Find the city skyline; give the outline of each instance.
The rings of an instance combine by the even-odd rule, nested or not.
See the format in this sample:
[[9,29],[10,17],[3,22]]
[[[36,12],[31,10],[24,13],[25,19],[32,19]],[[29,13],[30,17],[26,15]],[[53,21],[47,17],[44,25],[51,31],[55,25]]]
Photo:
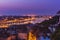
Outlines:
[[59,3],[60,0],[0,0],[0,15],[24,15],[28,14],[39,15],[55,15],[57,12],[58,11],[60,10],[60,1]]

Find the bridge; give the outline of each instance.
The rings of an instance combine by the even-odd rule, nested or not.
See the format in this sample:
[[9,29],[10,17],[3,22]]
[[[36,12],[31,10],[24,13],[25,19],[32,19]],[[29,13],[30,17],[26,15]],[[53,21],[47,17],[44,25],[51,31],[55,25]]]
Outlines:
[[[19,25],[23,24],[34,23],[32,24],[39,22],[40,21],[41,22],[45,20],[48,20],[50,18],[45,18],[39,17],[41,18],[36,17],[33,17],[29,18],[24,18],[23,20],[19,19],[10,20],[6,19],[5,19],[1,21],[0,22],[0,28],[7,28],[11,25]],[[41,21],[41,19],[42,19],[42,20]]]

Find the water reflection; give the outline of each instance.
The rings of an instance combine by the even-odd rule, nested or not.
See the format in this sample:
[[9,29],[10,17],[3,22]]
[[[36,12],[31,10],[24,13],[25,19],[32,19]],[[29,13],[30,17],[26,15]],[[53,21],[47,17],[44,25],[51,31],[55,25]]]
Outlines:
[[41,36],[36,40],[50,40],[50,38],[46,37],[45,38],[42,36]]

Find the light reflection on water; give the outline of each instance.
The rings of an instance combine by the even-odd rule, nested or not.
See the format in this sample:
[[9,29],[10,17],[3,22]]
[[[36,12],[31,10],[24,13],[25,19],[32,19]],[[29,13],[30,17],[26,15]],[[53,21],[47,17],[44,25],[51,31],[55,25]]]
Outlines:
[[[0,38],[0,40],[11,40],[15,38],[13,35],[11,38],[11,36],[7,38]],[[50,38],[46,37],[45,39],[42,35],[41,37],[36,40],[50,40]]]
[[47,37],[45,38],[42,36],[37,39],[38,40],[49,40],[51,39]]
[[[41,37],[38,39],[37,40],[49,40],[51,39],[46,37],[45,39],[43,37]],[[6,38],[1,38],[0,40],[12,40],[12,38],[10,37]]]

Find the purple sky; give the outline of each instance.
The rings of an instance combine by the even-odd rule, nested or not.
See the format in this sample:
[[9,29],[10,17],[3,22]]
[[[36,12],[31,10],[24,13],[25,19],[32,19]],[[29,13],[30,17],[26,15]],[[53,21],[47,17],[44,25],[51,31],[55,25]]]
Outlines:
[[43,15],[55,15],[58,10],[60,10],[60,0],[0,0],[0,15],[19,15],[30,14]]

